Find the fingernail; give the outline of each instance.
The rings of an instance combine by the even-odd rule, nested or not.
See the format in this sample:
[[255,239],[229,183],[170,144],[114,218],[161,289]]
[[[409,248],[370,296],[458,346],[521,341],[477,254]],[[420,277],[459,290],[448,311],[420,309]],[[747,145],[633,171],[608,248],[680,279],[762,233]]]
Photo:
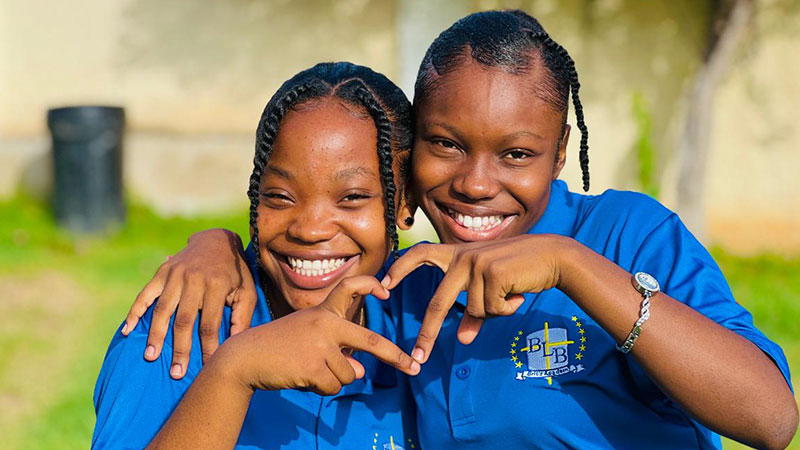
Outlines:
[[415,361],[413,361],[410,368],[412,373],[415,375],[419,373],[421,369],[421,368],[420,364]]
[[122,334],[127,335],[128,325],[127,321],[123,326],[121,332]]
[[391,279],[389,275],[387,275],[382,279],[381,283],[384,287],[388,287],[391,282]]
[[173,364],[170,374],[173,378],[179,378],[182,372],[180,364]]
[[154,346],[152,345],[148,345],[146,349],[145,356],[146,359],[151,360],[155,358],[156,354],[156,350]]
[[424,352],[421,348],[417,347],[413,351],[411,355],[413,359],[421,363],[424,357]]

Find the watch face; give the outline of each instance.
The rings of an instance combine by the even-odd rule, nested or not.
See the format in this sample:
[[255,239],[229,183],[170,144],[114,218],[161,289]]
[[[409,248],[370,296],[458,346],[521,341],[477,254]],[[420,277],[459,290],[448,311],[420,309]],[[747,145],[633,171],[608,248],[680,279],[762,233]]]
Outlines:
[[658,292],[660,288],[658,283],[655,278],[648,274],[643,272],[639,272],[634,275],[634,278],[640,286],[648,291],[653,292]]

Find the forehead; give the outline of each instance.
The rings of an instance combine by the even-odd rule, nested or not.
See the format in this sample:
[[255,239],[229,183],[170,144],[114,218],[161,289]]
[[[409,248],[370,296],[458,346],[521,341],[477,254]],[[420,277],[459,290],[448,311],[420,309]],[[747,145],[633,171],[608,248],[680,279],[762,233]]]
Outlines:
[[535,64],[532,69],[522,73],[512,74],[498,68],[487,67],[469,58],[452,71],[442,75],[417,107],[418,126],[420,121],[446,123],[457,126],[461,124],[465,128],[485,134],[510,134],[522,131],[530,131],[546,137],[554,133],[557,139],[560,135],[564,116],[563,112],[557,111],[537,94],[537,85],[547,82],[546,75],[541,66]]
[[273,148],[269,165],[279,165],[283,169],[290,170],[294,173],[322,177],[356,166],[361,166],[377,171],[378,159],[376,150],[377,132],[372,119],[364,112],[335,98],[327,98],[303,105],[288,112],[281,123]]

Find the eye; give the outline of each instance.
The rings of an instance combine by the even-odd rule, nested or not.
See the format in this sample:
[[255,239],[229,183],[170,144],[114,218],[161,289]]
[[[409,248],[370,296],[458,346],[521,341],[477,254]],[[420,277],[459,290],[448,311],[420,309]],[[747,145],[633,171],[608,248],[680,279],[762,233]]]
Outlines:
[[373,198],[375,194],[368,191],[358,190],[351,190],[346,192],[345,192],[340,201],[345,206],[355,206],[360,204],[367,200]]
[[532,152],[522,149],[513,149],[505,153],[504,157],[516,161],[522,161],[529,158],[536,156]]
[[457,144],[450,140],[442,138],[436,138],[432,140],[434,144],[438,145],[445,148],[452,149],[459,149],[459,146]]
[[356,193],[352,193],[354,194],[349,194],[345,196],[342,200],[345,201],[356,201],[358,200],[370,198],[371,197],[363,194]]
[[260,194],[262,198],[264,203],[268,206],[277,207],[287,206],[293,204],[293,199],[285,193],[272,191],[264,192]]

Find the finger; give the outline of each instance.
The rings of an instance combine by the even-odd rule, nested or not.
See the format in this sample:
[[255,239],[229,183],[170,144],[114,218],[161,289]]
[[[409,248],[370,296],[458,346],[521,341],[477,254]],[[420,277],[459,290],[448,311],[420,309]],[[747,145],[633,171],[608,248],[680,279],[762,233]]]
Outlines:
[[418,362],[423,363],[427,361],[443,323],[446,317],[466,283],[469,273],[465,266],[457,266],[448,272],[436,290],[428,305],[415,345],[412,355]]
[[337,379],[341,385],[347,385],[353,382],[356,378],[356,373],[353,367],[341,352],[338,352],[326,361],[327,366]]
[[242,279],[242,286],[236,291],[232,305],[231,322],[231,335],[235,335],[249,328],[250,328],[255,307],[257,303],[257,293],[254,281],[248,269],[241,273]]
[[145,360],[152,361],[157,359],[160,354],[169,325],[170,319],[177,307],[182,290],[183,280],[182,274],[178,275],[176,270],[171,270],[167,278],[163,292],[155,304],[149,333],[147,347],[145,351]]
[[178,306],[177,311],[173,325],[173,351],[170,375],[173,379],[181,379],[185,374],[189,363],[194,327],[197,316],[199,303],[198,298],[200,294],[190,288],[184,290],[181,301]]
[[334,288],[320,307],[332,312],[342,318],[346,318],[360,306],[358,303],[364,295],[372,294],[382,298],[388,298],[389,293],[385,287],[380,284],[376,278],[368,276],[356,276],[341,280],[338,285]]
[[339,333],[338,337],[342,346],[370,353],[385,363],[392,366],[409,375],[417,375],[420,370],[420,365],[401,349],[396,345],[384,337],[377,333],[348,321],[342,320],[340,323]]
[[477,336],[484,321],[484,319],[469,316],[465,314],[462,318],[457,333],[457,337],[460,342],[465,345],[471,344]]
[[131,307],[125,320],[125,324],[122,330],[122,334],[127,336],[136,326],[139,320],[153,303],[162,293],[166,276],[168,270],[166,265],[162,264],[156,272],[154,276],[144,287],[139,293]]
[[225,303],[226,293],[226,288],[221,284],[217,282],[212,282],[207,287],[203,299],[199,332],[200,342],[202,354],[202,359],[204,364],[217,349],[219,346],[219,331]]
[[455,246],[443,244],[418,244],[410,249],[402,256],[393,262],[387,273],[380,283],[389,289],[396,287],[402,279],[419,267],[424,264],[431,265],[435,265],[444,271],[447,271],[455,253]]
[[484,318],[486,314],[486,310],[484,302],[484,280],[483,275],[478,267],[473,263],[471,270],[472,273],[468,281],[467,292],[467,304],[464,317],[469,316],[476,318]]
[[357,379],[363,378],[365,374],[365,369],[361,363],[351,356],[345,354],[344,356],[353,369],[355,373]]
[[312,380],[312,384],[308,389],[320,395],[334,395],[339,393],[342,386],[336,377],[329,368],[323,368],[320,374]]
[[498,276],[499,271],[497,268],[485,277],[484,299],[486,303],[486,312],[495,316],[508,316],[514,313],[524,301],[524,297],[518,293],[512,292],[513,287],[509,287],[507,282],[504,281],[502,276]]

